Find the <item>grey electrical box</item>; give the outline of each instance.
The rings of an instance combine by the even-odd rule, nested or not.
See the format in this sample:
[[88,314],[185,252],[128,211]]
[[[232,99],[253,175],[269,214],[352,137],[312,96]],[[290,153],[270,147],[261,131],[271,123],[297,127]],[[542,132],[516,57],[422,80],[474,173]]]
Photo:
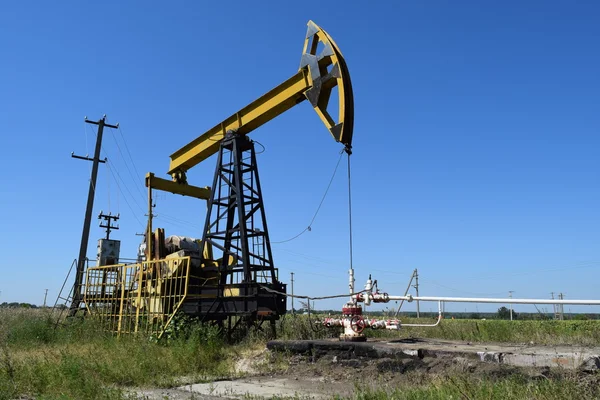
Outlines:
[[99,239],[98,243],[97,252],[97,266],[112,265],[119,263],[120,249],[120,240]]

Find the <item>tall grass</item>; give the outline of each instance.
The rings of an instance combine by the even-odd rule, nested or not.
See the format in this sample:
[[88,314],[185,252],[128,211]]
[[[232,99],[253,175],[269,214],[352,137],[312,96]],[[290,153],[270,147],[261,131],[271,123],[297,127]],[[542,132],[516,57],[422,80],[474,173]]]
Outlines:
[[[188,381],[199,381],[231,376],[233,372],[233,359],[246,349],[262,347],[270,337],[268,328],[263,332],[255,331],[238,346],[227,346],[220,332],[216,329],[192,323],[175,324],[165,340],[157,341],[144,335],[115,337],[103,331],[92,319],[70,320],[56,327],[56,316],[46,310],[0,309],[0,400],[14,399],[23,396],[47,399],[126,399],[129,395],[126,389],[130,387],[168,387],[183,383],[180,378],[187,377]],[[414,336],[472,341],[529,342],[552,344],[573,344],[596,345],[600,343],[600,321],[514,321],[445,320],[436,328],[407,328],[398,332],[391,332],[367,330],[369,335],[391,338]],[[360,399],[381,398],[385,394],[397,398],[477,398],[484,393],[495,394],[491,398],[583,398],[581,388],[571,380],[540,382],[533,384],[508,380],[493,383],[483,380],[462,381],[457,377],[453,380],[434,381],[428,387],[414,386],[408,387],[399,392],[359,391],[357,395]],[[319,339],[336,337],[341,331],[317,326],[316,316],[285,316],[278,324],[278,334],[280,339]],[[469,390],[469,397],[462,396],[460,390]]]
[[423,384],[406,384],[401,387],[380,387],[375,389],[364,386],[357,386],[355,394],[351,398],[357,400],[382,400],[386,399],[409,400],[436,400],[459,399],[465,400],[486,399],[516,400],[529,399],[559,400],[570,399],[585,400],[600,398],[600,386],[592,380],[585,381],[574,375],[566,375],[552,379],[532,380],[522,376],[513,376],[500,379],[492,379],[478,378],[455,374],[435,378],[428,380]]
[[56,328],[53,316],[44,311],[2,310],[0,314],[0,400],[13,399],[24,395],[38,398],[85,399],[120,399],[129,397],[123,388],[130,386],[154,386],[165,387],[175,385],[182,376],[198,381],[229,375],[231,368],[228,349],[215,329],[199,326],[193,327],[166,341],[160,343],[143,336],[125,336],[118,339],[104,332],[91,320],[73,320]]
[[[531,343],[549,345],[580,345],[591,346],[600,345],[600,321],[594,320],[583,321],[571,320],[567,321],[551,320],[525,320],[521,321],[495,320],[483,320],[445,319],[436,327],[406,327],[397,332],[367,331],[368,335],[374,337],[393,337],[404,338],[408,337],[431,338],[477,342]],[[408,319],[402,319],[402,323],[424,323],[424,320]]]
[[[525,320],[521,321],[495,320],[488,320],[444,319],[437,327],[404,327],[397,331],[392,331],[365,329],[364,333],[370,338],[386,338],[390,339],[415,337],[478,342],[529,343],[548,345],[574,345],[595,346],[600,345],[600,320],[588,320],[584,321],[572,320],[565,321],[553,320]],[[319,318],[323,315],[298,315],[294,316],[287,314],[277,324],[277,334],[279,339],[287,340],[336,338],[341,332],[341,328],[326,328],[318,324]],[[411,318],[401,318],[402,323],[430,324],[433,320]],[[252,340],[267,340],[269,335],[260,334],[252,336]]]

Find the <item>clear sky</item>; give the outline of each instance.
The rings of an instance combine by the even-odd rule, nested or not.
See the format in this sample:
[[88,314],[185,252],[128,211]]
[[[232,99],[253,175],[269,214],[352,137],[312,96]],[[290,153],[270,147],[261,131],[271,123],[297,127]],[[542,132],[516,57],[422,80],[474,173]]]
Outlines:
[[[353,81],[356,114],[353,167],[354,251],[358,286],[372,273],[385,291],[401,295],[414,268],[419,269],[421,294],[465,296],[486,295],[548,298],[551,291],[565,293],[566,298],[598,298],[600,220],[599,147],[600,121],[600,5],[594,1],[468,2],[279,2],[155,2],[7,1],[0,4],[0,165],[2,169],[0,301],[21,301],[41,304],[46,287],[52,303],[73,259],[77,258],[91,163],[70,158],[70,153],[92,154],[96,131],[82,121],[107,115],[109,123],[120,123],[121,131],[106,132],[102,155],[109,158],[109,167],[101,165],[88,255],[95,257],[95,241],[103,235],[95,217],[101,211],[121,212],[120,229],[113,237],[122,240],[122,256],[133,258],[145,223],[145,191],[142,177],[149,170],[164,178],[171,153],[296,72],[309,18],[329,32],[344,53]],[[258,158],[272,242],[287,239],[306,228],[330,179],[340,150],[307,101],[251,134],[267,149]],[[311,232],[273,249],[281,279],[288,282],[290,271],[296,272],[296,293],[319,296],[347,291],[348,231],[345,167],[341,167]],[[162,194],[158,195],[155,226],[166,227],[166,233],[200,237],[205,205],[199,201]],[[190,183],[200,186],[210,185],[215,163],[214,156],[189,172]],[[341,299],[316,304],[321,308],[339,308]],[[447,308],[463,311],[463,304]],[[498,308],[479,305],[478,310]]]

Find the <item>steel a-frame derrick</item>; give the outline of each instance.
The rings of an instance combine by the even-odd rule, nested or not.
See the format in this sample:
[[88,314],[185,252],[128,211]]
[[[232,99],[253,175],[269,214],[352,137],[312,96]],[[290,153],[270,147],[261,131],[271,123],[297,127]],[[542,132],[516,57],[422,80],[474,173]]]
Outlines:
[[[254,325],[259,326],[262,321],[275,321],[286,312],[285,285],[278,280],[277,270],[274,265],[257,165],[254,143],[245,135],[229,132],[221,143],[204,227],[202,243],[212,249],[212,259],[202,258],[203,265],[213,264],[218,270],[218,280],[213,287],[200,287],[198,296],[192,295],[185,308],[189,313],[197,315],[206,321],[214,321],[220,324],[227,320],[231,329],[246,328]],[[210,297],[203,296],[208,293],[212,293]]]

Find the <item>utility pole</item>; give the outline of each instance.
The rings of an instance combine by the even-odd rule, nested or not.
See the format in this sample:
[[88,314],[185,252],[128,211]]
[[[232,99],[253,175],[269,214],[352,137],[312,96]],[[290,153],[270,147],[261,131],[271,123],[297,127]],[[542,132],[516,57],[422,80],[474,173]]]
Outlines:
[[[564,320],[564,306],[563,304],[559,304],[559,318],[560,320]],[[564,298],[564,297],[563,293],[560,293],[559,296],[559,300],[563,300]]]
[[[554,319],[558,319],[558,315],[557,304],[553,304],[553,307]],[[554,300],[554,292],[551,292],[551,299]]]
[[[412,283],[415,277],[415,274],[417,270],[415,269],[411,275],[409,282],[404,293],[404,296],[408,296],[407,295],[411,287],[413,287]],[[394,317],[397,317],[404,302],[404,300],[401,300],[399,305],[395,313]]]
[[99,226],[102,228],[106,228],[106,239],[109,240],[110,238],[110,234],[111,230],[117,230],[119,229],[118,225],[114,226],[112,223],[112,221],[116,222],[120,217],[120,214],[115,215],[111,215],[111,212],[107,215],[105,214],[101,211],[98,217],[98,219],[104,219],[104,225],[102,221],[101,221]]
[[295,315],[294,304],[294,272],[291,272],[291,296],[292,294],[291,301],[292,315]]
[[44,297],[43,308],[46,308],[46,304],[48,289],[45,289],[45,293]]
[[[416,297],[419,297],[419,290],[418,275],[418,271],[415,267],[415,269],[413,273],[415,278],[415,284],[413,287],[415,288],[416,292]],[[416,301],[417,318],[420,318],[420,307],[419,300]]]
[[[513,316],[512,301],[510,304],[510,319],[511,321],[513,320]],[[512,293],[515,291],[509,291],[509,298],[513,299],[512,298]]]
[[99,126],[98,127],[94,156],[92,159],[87,156],[77,156],[72,153],[72,157],[89,161],[93,161],[86,209],[81,240],[80,248],[75,279],[73,287],[73,297],[69,312],[69,316],[74,316],[80,307],[82,293],[81,288],[83,279],[91,221],[99,162],[105,164],[106,160],[100,160],[103,131],[105,126],[111,128],[117,129],[119,125],[111,125],[106,123],[106,114],[100,120],[96,121],[89,120],[85,116],[85,122]]
[[148,218],[146,238],[146,247],[147,255],[146,260],[147,262],[151,261],[153,257],[152,254],[153,249],[152,246],[153,239],[152,226],[153,217],[155,216],[153,213],[153,207],[154,207],[152,195],[152,186],[148,184],[148,215],[147,213]]

